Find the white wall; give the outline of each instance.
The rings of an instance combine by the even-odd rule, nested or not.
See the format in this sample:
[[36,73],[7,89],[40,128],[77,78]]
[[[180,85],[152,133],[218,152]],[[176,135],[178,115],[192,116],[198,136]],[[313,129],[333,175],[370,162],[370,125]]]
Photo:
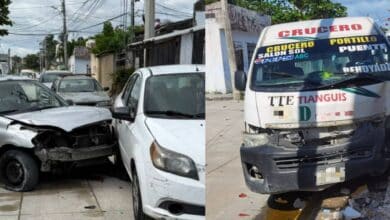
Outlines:
[[231,88],[229,67],[227,57],[226,43],[223,30],[220,24],[217,23],[215,19],[206,19],[205,39],[205,43],[206,69],[206,92],[213,93],[227,93],[231,92]]
[[73,73],[75,73],[75,56],[73,55],[72,54],[69,58],[68,62],[68,66],[69,70]]
[[192,64],[193,43],[193,35],[194,34],[190,33],[181,36],[180,53],[180,64]]
[[[229,63],[228,60],[228,53],[225,35],[224,31],[220,24],[217,23],[215,19],[206,19],[206,92],[213,93],[232,93],[232,88]],[[251,43],[256,44],[259,36],[259,34],[234,30],[232,31],[233,37],[233,41],[240,42],[243,48],[243,53],[244,71],[247,72],[249,68],[251,57],[248,57],[247,43]]]
[[75,68],[73,73],[78,74],[86,74],[87,72],[87,65],[89,65],[89,63],[90,63],[88,59],[77,59],[75,64]]

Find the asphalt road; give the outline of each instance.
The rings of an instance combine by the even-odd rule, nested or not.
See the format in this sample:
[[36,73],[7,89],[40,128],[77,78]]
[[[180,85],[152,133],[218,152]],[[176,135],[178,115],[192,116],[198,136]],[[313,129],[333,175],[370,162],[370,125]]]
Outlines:
[[[90,219],[99,220],[103,219],[118,220],[126,219],[127,220],[133,219],[130,182],[125,177],[125,173],[118,174],[110,163],[105,163],[104,165],[72,170],[70,174],[62,175],[43,175],[37,189],[31,192],[20,193],[7,191],[0,187],[0,219],[3,220],[65,220],[86,220]],[[122,179],[118,178],[119,175]]]
[[232,219],[262,219],[263,214],[262,210],[264,210],[268,196],[250,192],[245,184],[242,172],[239,150],[242,138],[241,134],[243,130],[243,102],[239,102],[231,100],[207,101],[206,106],[206,144],[207,174],[206,178],[207,204],[206,214],[207,219],[221,219],[225,220]]

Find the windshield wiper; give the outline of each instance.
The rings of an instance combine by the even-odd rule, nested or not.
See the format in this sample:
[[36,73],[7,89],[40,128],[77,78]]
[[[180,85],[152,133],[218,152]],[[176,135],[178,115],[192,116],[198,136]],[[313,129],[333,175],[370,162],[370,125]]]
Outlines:
[[367,73],[361,73],[351,78],[347,78],[341,81],[336,81],[335,83],[324,85],[317,88],[320,89],[332,89],[338,87],[349,86],[347,85],[353,84],[356,86],[367,85],[384,82],[384,80],[379,77],[374,75],[375,74]]
[[[202,116],[199,114],[189,114],[176,111],[172,111],[168,110],[170,111],[147,111],[146,114],[157,114],[171,116],[180,116],[188,118],[197,118]],[[202,114],[204,114],[203,112]]]

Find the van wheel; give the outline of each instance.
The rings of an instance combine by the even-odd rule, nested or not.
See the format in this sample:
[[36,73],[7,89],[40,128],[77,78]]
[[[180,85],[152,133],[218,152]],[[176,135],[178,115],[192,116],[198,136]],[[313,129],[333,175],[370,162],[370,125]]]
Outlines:
[[136,172],[135,169],[133,173],[132,190],[133,209],[133,211],[135,220],[144,220],[148,219],[144,212],[143,213],[142,199],[139,184],[138,177]]
[[9,150],[4,153],[0,158],[0,180],[5,184],[5,188],[12,191],[18,191],[20,192],[33,190],[37,184],[39,179],[39,173],[38,166],[36,162],[31,156],[21,151],[13,150]]

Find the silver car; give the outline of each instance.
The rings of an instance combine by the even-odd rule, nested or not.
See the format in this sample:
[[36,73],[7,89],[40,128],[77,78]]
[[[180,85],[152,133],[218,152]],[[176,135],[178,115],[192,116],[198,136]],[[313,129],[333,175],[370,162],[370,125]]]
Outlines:
[[112,135],[111,120],[111,114],[108,109],[83,106],[70,106],[60,97],[54,93],[47,87],[36,81],[26,79],[3,77],[0,80],[0,179],[7,189],[15,191],[26,191],[31,190],[37,185],[40,171],[47,172],[68,165],[79,164],[86,160],[103,158],[113,154],[115,143]]
[[43,83],[43,84],[49,88],[51,88],[53,83],[57,78],[62,77],[69,75],[72,75],[73,73],[68,71],[54,70],[52,71],[47,71],[40,75],[39,80],[39,82]]
[[82,75],[75,75],[71,76],[66,76],[58,79],[54,82],[52,86],[52,90],[58,94],[64,99],[77,105],[82,105],[102,107],[110,107],[112,103],[111,104],[111,99],[106,92],[110,88],[103,88],[94,78]]

